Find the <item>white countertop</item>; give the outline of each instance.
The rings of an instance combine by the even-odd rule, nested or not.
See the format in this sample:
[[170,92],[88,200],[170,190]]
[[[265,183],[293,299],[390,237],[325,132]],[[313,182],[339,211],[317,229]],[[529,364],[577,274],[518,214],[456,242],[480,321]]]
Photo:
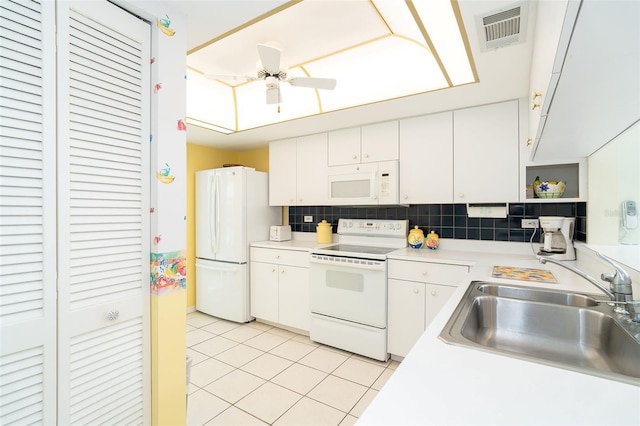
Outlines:
[[[444,343],[438,336],[467,289],[469,282],[476,279],[539,287],[560,288],[598,294],[597,289],[571,272],[552,264],[541,265],[532,254],[507,255],[494,253],[467,253],[466,257],[472,256],[475,264],[469,277],[456,291],[358,421],[358,425],[439,425],[446,424],[469,425],[569,425],[640,425],[640,387],[519,359]],[[551,270],[559,284],[548,284],[492,278],[491,273],[493,265],[514,266]],[[424,256],[441,261],[459,261],[464,254],[454,251],[443,250],[430,253],[414,252],[397,252],[398,258],[419,258]]]
[[[332,244],[318,244],[316,240],[316,233],[305,233],[293,232],[293,240],[283,241],[264,241],[254,242],[249,245],[253,247],[293,250],[302,251],[309,251],[316,248],[326,246]],[[334,240],[337,238],[334,234]]]
[[[570,290],[598,294],[598,289],[575,274],[554,264],[541,265],[536,259],[528,243],[485,242],[462,240],[441,240],[440,248],[434,251],[426,249],[399,249],[387,255],[391,259],[467,265],[472,266],[471,273],[459,287],[358,421],[358,425],[446,425],[640,425],[640,387],[529,361],[444,343],[438,336],[467,289],[471,280],[488,280],[520,285]],[[551,270],[559,283],[537,283],[491,278],[492,267],[498,265]],[[252,243],[253,247],[276,248],[308,251],[319,246],[315,240],[315,234],[302,235],[290,241],[280,242],[267,241]],[[339,237],[334,235],[334,243]]]

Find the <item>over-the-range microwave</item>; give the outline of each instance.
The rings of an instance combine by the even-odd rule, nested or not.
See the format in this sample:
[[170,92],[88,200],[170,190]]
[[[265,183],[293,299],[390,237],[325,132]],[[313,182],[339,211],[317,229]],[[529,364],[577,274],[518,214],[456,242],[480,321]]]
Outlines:
[[329,200],[332,205],[360,205],[399,204],[399,161],[386,161],[382,162],[337,166],[328,167]]

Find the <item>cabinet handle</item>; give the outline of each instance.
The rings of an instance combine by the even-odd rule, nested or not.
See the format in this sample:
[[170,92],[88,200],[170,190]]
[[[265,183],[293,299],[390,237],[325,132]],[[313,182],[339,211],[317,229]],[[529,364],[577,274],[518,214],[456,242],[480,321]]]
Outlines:
[[272,273],[275,273],[276,271],[276,270],[274,267],[272,270]]
[[436,296],[437,294],[437,290],[436,292],[435,290],[431,292],[432,297],[433,296]]
[[414,288],[413,292],[416,294],[420,293],[419,292],[419,289],[418,288]]
[[408,199],[408,195],[404,195],[403,197],[404,199]]
[[458,196],[460,198],[464,198],[465,197],[464,193],[459,193]]
[[534,103],[536,102],[532,103],[532,110],[536,110],[535,109],[540,107],[541,106],[540,103]]
[[532,139],[531,138],[527,138],[526,142],[526,146],[528,147],[531,146],[532,142]]
[[532,100],[536,100],[537,98],[542,96],[542,92],[538,91],[534,91],[532,94]]
[[118,319],[119,317],[119,311],[116,309],[111,309],[107,314],[107,319],[110,321],[114,321]]
[[276,259],[279,259],[280,257],[280,255],[276,255]]
[[284,268],[282,271],[281,269],[281,274],[284,274],[285,272]]
[[369,158],[369,154],[365,154],[364,157],[365,158]]
[[423,271],[422,274],[423,276],[427,276],[427,271]]
[[358,158],[357,155],[353,155],[352,158],[353,160],[354,158],[354,160]]

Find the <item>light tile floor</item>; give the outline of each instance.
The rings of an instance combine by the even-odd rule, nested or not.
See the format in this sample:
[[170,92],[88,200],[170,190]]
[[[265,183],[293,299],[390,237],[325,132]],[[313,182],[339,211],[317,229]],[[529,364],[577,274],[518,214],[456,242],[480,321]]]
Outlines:
[[381,362],[313,342],[306,336],[257,322],[239,324],[220,319],[198,312],[194,312],[187,315],[187,355],[192,358],[187,413],[187,426],[208,425],[353,425],[397,367],[397,361]]

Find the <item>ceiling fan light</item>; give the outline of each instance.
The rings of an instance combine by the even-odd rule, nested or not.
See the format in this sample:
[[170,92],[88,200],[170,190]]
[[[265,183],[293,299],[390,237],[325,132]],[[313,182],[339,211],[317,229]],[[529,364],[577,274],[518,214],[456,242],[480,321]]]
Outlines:
[[281,99],[280,98],[280,91],[278,87],[273,88],[269,88],[269,86],[266,91],[266,100],[267,104],[276,104],[280,103]]

